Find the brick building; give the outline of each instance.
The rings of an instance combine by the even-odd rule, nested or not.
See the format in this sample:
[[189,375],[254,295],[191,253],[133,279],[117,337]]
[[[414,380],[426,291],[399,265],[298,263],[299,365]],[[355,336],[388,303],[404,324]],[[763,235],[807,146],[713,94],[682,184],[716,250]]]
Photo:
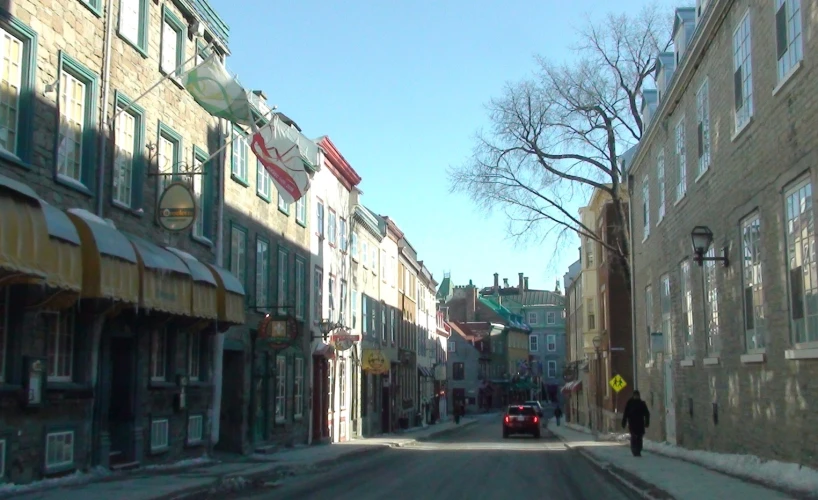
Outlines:
[[[660,54],[657,75],[658,104],[651,93],[644,95],[645,133],[631,165],[634,255],[639,388],[655,416],[647,437],[720,452],[746,453],[813,466],[818,465],[814,444],[818,439],[815,414],[809,407],[818,395],[810,381],[818,375],[818,332],[815,319],[815,210],[812,194],[818,160],[816,114],[810,75],[815,75],[818,41],[808,36],[816,13],[814,3],[795,0],[711,0],[677,12],[674,34],[676,53]],[[728,260],[696,262],[691,233],[695,226],[706,226],[712,233],[712,242],[703,257]]]
[[[210,445],[214,390],[221,379],[215,367],[214,333],[244,322],[244,312],[229,306],[243,300],[244,289],[235,277],[221,268],[217,218],[222,199],[214,189],[221,182],[222,158],[210,156],[222,145],[220,121],[208,115],[172,77],[136,101],[148,88],[187,61],[192,66],[207,46],[223,58],[227,53],[227,27],[202,0],[154,2],[142,0],[133,11],[119,8],[126,2],[109,2],[115,8],[109,17],[99,1],[61,2],[56,11],[44,2],[25,0],[6,3],[0,21],[4,43],[3,99],[6,119],[0,124],[0,395],[0,481],[25,482],[101,465],[115,467],[171,461],[204,454]],[[158,226],[156,208],[162,189],[173,181],[187,183],[198,202],[197,219],[187,230],[172,233]]]

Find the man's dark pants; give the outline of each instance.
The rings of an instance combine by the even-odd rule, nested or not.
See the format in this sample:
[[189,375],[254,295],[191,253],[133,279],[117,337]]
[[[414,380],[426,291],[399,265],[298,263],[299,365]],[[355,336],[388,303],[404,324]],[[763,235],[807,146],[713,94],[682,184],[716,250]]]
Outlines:
[[630,443],[632,454],[635,456],[641,456],[641,452],[643,447],[643,433],[639,433],[631,432],[630,437]]

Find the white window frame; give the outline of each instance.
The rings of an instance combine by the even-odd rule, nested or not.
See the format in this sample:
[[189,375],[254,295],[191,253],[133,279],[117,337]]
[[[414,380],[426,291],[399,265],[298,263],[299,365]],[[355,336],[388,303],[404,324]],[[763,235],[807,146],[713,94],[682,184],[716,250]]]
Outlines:
[[357,289],[353,286],[351,293],[350,303],[351,319],[351,325],[352,329],[357,328],[358,324],[358,293]]
[[548,325],[552,325],[556,324],[556,314],[554,311],[550,311],[546,313],[546,324]]
[[204,417],[201,413],[197,415],[188,415],[186,442],[189,445],[201,444],[204,439]]
[[340,302],[339,312],[339,320],[341,324],[346,324],[347,316],[347,303],[348,285],[345,279],[340,280],[339,298]]
[[318,200],[316,208],[316,222],[317,230],[316,232],[320,239],[321,238],[325,237],[326,231],[325,219],[326,215],[326,209],[324,204],[322,201]]
[[288,305],[286,301],[289,290],[289,270],[288,266],[289,262],[289,251],[281,247],[278,249],[277,266],[277,294],[276,301],[279,308],[279,314],[285,314],[288,312],[283,308]]
[[642,197],[643,225],[643,242],[646,241],[650,234],[651,225],[650,218],[650,200],[649,177],[646,176],[643,180],[642,187]]
[[231,273],[238,278],[246,290],[246,259],[247,231],[237,226],[231,225],[231,240],[230,269]]
[[[63,68],[60,77],[59,91],[60,107],[60,124],[59,143],[57,157],[57,168],[58,176],[70,182],[82,183],[83,177],[84,149],[84,137],[86,125],[86,107],[89,89],[86,83]],[[67,94],[72,89],[76,90],[71,95]],[[76,91],[81,94],[77,100]]]
[[[790,320],[790,328],[792,341],[796,348],[818,348],[818,332],[813,332],[809,329],[809,325],[818,314],[810,315],[807,300],[808,295],[818,294],[818,283],[808,285],[810,268],[814,265],[810,259],[809,253],[802,252],[800,248],[815,248],[814,210],[811,179],[807,177],[798,181],[785,191],[784,202],[784,208],[786,235],[786,253],[788,284],[788,305]],[[800,267],[800,308],[794,304],[793,289],[796,285],[793,281],[793,272]],[[803,317],[796,320],[792,316],[796,310],[802,311]],[[804,232],[801,228],[807,228],[806,240],[799,235]],[[789,228],[793,230],[798,237],[794,239]],[[800,256],[800,262],[794,262]],[[809,232],[810,227],[814,228]]]
[[686,142],[685,117],[683,114],[674,129],[675,148],[675,152],[677,160],[676,179],[676,202],[678,202],[686,196],[687,186],[687,169]]
[[270,253],[270,246],[269,242],[260,238],[256,238],[256,248],[255,297],[256,307],[261,310],[266,311],[271,302],[269,297],[270,293],[270,262],[271,258]]
[[[722,349],[721,341],[722,343],[719,321],[719,292],[717,278],[716,265],[716,261],[704,261],[702,268],[704,284],[706,319],[705,325],[706,333],[706,353],[708,357],[718,357]],[[703,257],[711,259],[715,257],[715,250],[712,246]]]
[[201,381],[202,351],[202,342],[203,338],[201,332],[192,332],[188,334],[188,376],[190,381]]
[[[74,430],[64,430],[66,431],[51,432],[46,435],[45,452],[45,468],[47,472],[52,472],[56,470],[63,470],[73,468],[75,463],[75,458],[76,436]],[[69,444],[65,444],[67,440]]]
[[296,222],[303,225],[306,225],[307,217],[307,199],[306,195],[303,195],[295,202]]
[[647,285],[645,288],[644,297],[647,343],[645,351],[647,355],[647,363],[650,367],[655,359],[651,347],[654,315],[653,317],[653,305],[652,285]]
[[[180,68],[185,58],[184,44],[186,36],[185,30],[174,22],[174,19],[163,13],[161,28],[160,67],[161,72],[174,78],[178,78],[181,74],[182,68]],[[169,38],[173,36],[173,43],[171,44]],[[170,49],[174,50],[172,54],[167,53]]]
[[548,352],[555,352],[557,349],[557,345],[556,334],[548,334],[546,337],[546,348]]
[[308,306],[308,300],[306,296],[307,266],[306,262],[296,256],[295,263],[295,292],[296,296],[295,303],[295,315],[296,319],[303,320]]
[[[742,267],[741,271],[742,281],[742,296],[745,339],[745,348],[747,353],[765,353],[768,342],[764,306],[763,268],[761,254],[762,250],[760,216],[757,212],[745,218],[741,223],[741,235]],[[748,288],[750,293],[748,298]]]
[[115,130],[112,197],[114,203],[127,208],[132,206],[133,198],[134,172],[137,143],[139,132],[138,128],[141,117],[136,113],[125,109],[121,104],[116,107],[118,113],[115,125]]
[[361,247],[361,262],[364,268],[369,268],[369,246],[368,241],[364,240],[363,239]]
[[371,261],[370,268],[373,274],[377,274],[378,264],[378,248],[373,245],[370,249],[370,254]]
[[170,423],[168,418],[151,419],[150,438],[150,449],[152,453],[160,452],[168,449],[170,445]]
[[673,305],[672,298],[673,300],[669,272],[660,276],[660,308],[662,331],[665,343],[665,354],[669,357],[673,357],[673,347],[674,337],[672,315]]
[[[191,175],[190,180],[195,201],[197,212],[192,231],[193,236],[199,238],[205,238],[204,215],[204,175]],[[193,157],[193,164],[194,172],[206,173],[206,167],[199,155],[194,150]]]
[[548,360],[547,363],[547,377],[552,379],[557,377],[557,361],[555,360]]
[[272,178],[261,161],[257,159],[256,164],[256,172],[257,194],[266,200],[271,200],[271,192]]
[[339,361],[338,371],[339,369],[338,382],[339,408],[344,411],[347,407],[347,403],[346,370],[346,362],[344,358],[341,358]]
[[294,372],[293,395],[294,405],[293,414],[295,419],[302,419],[304,415],[304,359],[297,356],[294,360]]
[[[141,24],[143,23],[142,14],[142,2],[147,0],[120,0],[119,5],[119,20],[118,33],[135,46],[139,47],[141,42],[140,38]],[[136,17],[131,20],[128,15]]]
[[537,312],[528,312],[528,323],[529,325],[533,325],[537,324]]
[[328,241],[330,245],[335,245],[337,241],[337,215],[334,210],[330,209],[328,219]]
[[341,216],[339,219],[339,247],[342,252],[346,252],[348,249],[348,244],[347,233],[348,227],[347,220]]
[[231,174],[234,179],[247,182],[248,165],[250,153],[250,148],[245,135],[238,130],[234,130],[233,134],[232,151]]
[[275,400],[275,419],[276,423],[283,423],[286,419],[286,381],[287,377],[286,368],[286,356],[282,355],[276,355],[276,368],[275,381],[276,385]]
[[76,350],[76,329],[74,312],[71,310],[60,312],[46,312],[40,313],[47,317],[48,333],[48,370],[47,381],[52,382],[73,382],[74,368],[74,358]]
[[150,377],[152,382],[162,382],[167,380],[168,356],[168,342],[167,331],[163,328],[153,329],[150,335]]
[[533,334],[529,336],[529,352],[538,352],[538,336]]
[[[777,67],[778,84],[785,82],[798,69],[803,58],[803,26],[801,0],[776,0],[775,6],[775,24]],[[785,46],[781,47],[782,40]],[[780,33],[783,27],[784,32]]]
[[[181,145],[177,140],[164,132],[160,132],[157,151],[157,168],[160,174],[172,174],[176,168],[176,163]],[[160,192],[173,182],[173,176],[169,175],[163,175],[159,177],[158,183]]]
[[682,312],[682,318],[680,324],[684,327],[683,346],[683,358],[687,360],[693,360],[695,357],[695,346],[694,339],[695,335],[694,324],[694,317],[692,291],[692,278],[689,260],[683,260],[680,265],[680,292]]
[[289,216],[290,208],[290,203],[284,199],[280,191],[277,191],[277,206],[280,211]]
[[705,79],[699,88],[696,94],[697,112],[697,146],[698,162],[697,181],[708,169],[711,162],[710,112],[709,101],[709,80]]
[[657,222],[661,222],[665,216],[666,212],[666,197],[665,166],[664,149],[662,149],[657,156],[657,164],[656,162],[657,176],[658,202],[659,206],[658,209]]
[[[12,144],[0,145],[0,149],[4,149],[12,154],[17,154],[18,150],[20,127],[21,88],[24,83],[23,73],[29,68],[25,59],[26,51],[26,42],[5,29],[0,28],[0,68],[8,89],[16,89],[16,95],[1,96],[5,99],[10,98],[7,102],[2,103],[9,113],[15,117],[8,123],[0,124],[0,132],[4,137],[4,142],[8,141],[9,134],[14,136]],[[18,61],[9,61],[8,59],[14,51],[9,49],[10,42],[17,45],[16,51],[18,56]],[[6,66],[10,63],[10,67]]]
[[[732,37],[733,56],[734,130],[736,135],[749,123],[754,114],[753,94],[752,43],[750,10],[748,9],[735,28]],[[740,101],[741,106],[737,107]]]
[[354,261],[358,261],[358,247],[359,243],[358,239],[358,235],[356,231],[352,231],[351,233],[350,242],[351,240],[350,256]]

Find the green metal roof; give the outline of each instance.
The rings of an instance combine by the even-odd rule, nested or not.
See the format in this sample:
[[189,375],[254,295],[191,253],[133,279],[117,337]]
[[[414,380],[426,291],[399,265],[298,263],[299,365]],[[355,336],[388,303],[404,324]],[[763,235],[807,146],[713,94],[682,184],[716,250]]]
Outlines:
[[450,297],[451,289],[451,278],[447,276],[443,278],[443,279],[436,293],[436,297],[439,299],[446,300]]
[[531,332],[531,327],[527,323],[522,315],[514,313],[509,309],[489,298],[480,296],[478,299],[481,303],[485,305],[491,309],[506,322],[508,326],[521,330]]

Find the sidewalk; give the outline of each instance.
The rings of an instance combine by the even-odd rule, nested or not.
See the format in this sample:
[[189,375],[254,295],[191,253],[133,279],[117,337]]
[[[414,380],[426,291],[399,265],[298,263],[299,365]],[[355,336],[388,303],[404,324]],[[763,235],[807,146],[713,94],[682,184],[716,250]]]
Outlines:
[[548,424],[548,429],[563,441],[569,449],[575,449],[630,488],[636,490],[645,498],[663,499],[696,500],[739,498],[746,500],[774,500],[795,498],[793,496],[735,478],[686,461],[647,451],[643,451],[641,458],[632,456],[628,443],[623,438],[602,440],[589,433],[572,429],[573,425],[557,426],[553,418]]
[[459,425],[449,422],[374,438],[364,438],[328,445],[304,446],[274,454],[237,457],[232,461],[200,460],[193,466],[166,470],[145,468],[127,472],[102,475],[87,474],[87,482],[66,484],[59,481],[47,481],[24,486],[0,486],[0,499],[13,498],[20,500],[144,500],[182,498],[208,492],[219,493],[228,493],[277,481],[286,476],[308,472],[335,464],[341,461],[384,450],[390,447],[400,447],[444,435],[477,423],[476,418],[463,418]]

